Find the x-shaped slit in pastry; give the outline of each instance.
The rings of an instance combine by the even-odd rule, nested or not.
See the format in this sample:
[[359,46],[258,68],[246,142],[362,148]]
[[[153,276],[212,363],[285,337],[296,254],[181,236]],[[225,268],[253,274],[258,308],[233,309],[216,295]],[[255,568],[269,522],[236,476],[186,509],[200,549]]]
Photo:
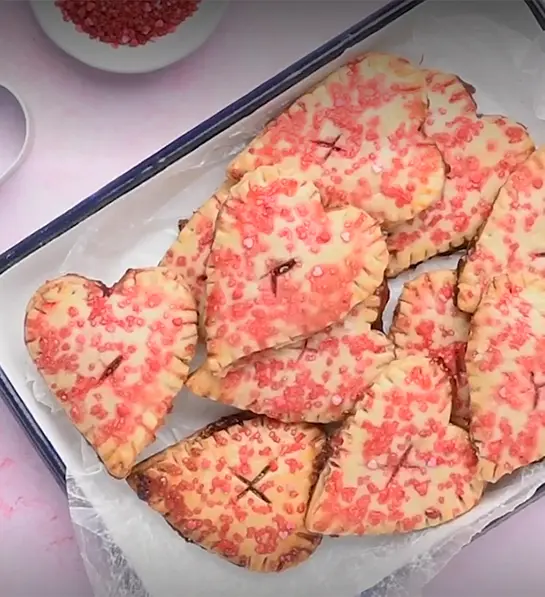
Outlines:
[[532,251],[530,254],[532,261],[545,257],[545,250],[535,250],[537,251]]
[[537,409],[540,399],[540,391],[545,387],[545,383],[537,383],[535,379],[535,375],[532,371],[530,374],[530,380],[533,387],[533,410]]
[[297,358],[297,362],[301,361],[308,353],[314,354],[318,354],[318,350],[313,348],[310,348],[308,339],[304,341],[301,351],[298,356]]
[[441,512],[438,508],[432,507],[426,509],[424,513],[427,520],[435,521],[436,520],[442,520],[443,516]]
[[235,477],[244,484],[246,485],[245,489],[236,496],[237,501],[241,499],[245,495],[249,492],[253,493],[257,497],[267,504],[271,504],[271,502],[267,496],[256,487],[256,484],[260,482],[270,470],[270,465],[265,466],[261,472],[251,480],[248,479],[232,471]]
[[341,137],[340,133],[333,141],[321,141],[323,140],[311,141],[316,145],[322,147],[329,148],[324,158],[324,162],[331,156],[333,152],[337,152],[342,151],[342,147],[337,145],[337,144]]
[[413,448],[411,444],[404,452],[401,456],[399,460],[393,469],[391,474],[384,488],[387,489],[395,479],[399,473],[402,468],[413,469],[417,469],[421,467],[416,466],[406,465],[407,460]]
[[100,377],[98,381],[99,384],[105,381],[108,377],[112,376],[121,364],[124,358],[122,355],[118,355],[114,360],[107,365]]
[[272,269],[269,273],[264,276],[270,276],[271,282],[271,288],[275,297],[277,295],[278,277],[287,273],[297,265],[297,260],[293,258],[289,260],[278,265]]

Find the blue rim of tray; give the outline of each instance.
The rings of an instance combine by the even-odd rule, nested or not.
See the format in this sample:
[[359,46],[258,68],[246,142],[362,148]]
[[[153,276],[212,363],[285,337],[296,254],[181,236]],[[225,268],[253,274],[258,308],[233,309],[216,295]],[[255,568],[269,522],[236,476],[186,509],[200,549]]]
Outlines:
[[544,0],[525,0],[525,1],[535,18],[538,23],[543,30],[545,30],[545,4]]
[[[33,253],[135,188],[253,112],[330,62],[355,45],[393,22],[427,0],[390,0],[387,4],[282,71],[189,131],[24,239],[0,255],[0,275]],[[66,491],[64,463],[37,423],[0,365],[0,396],[21,426],[62,489]],[[545,30],[545,0],[524,0],[541,28]],[[545,493],[544,484],[524,504],[488,525],[481,534],[494,527]]]

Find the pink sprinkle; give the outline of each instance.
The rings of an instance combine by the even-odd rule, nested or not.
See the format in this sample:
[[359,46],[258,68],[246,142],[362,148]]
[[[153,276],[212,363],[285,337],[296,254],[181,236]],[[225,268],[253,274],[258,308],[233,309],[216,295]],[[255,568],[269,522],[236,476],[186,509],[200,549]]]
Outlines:
[[253,239],[249,238],[245,238],[243,241],[243,245],[247,248],[249,249],[253,247],[254,241],[253,243]]
[[343,399],[342,397],[338,395],[334,395],[331,400],[332,404],[336,406],[342,405]]
[[46,551],[50,551],[53,547],[54,548],[58,547],[66,543],[75,541],[73,536],[64,536],[50,542],[47,548],[46,547]]
[[5,518],[7,519],[11,518],[15,511],[13,507],[6,503],[2,501],[0,501],[0,515]]
[[344,231],[340,234],[341,238],[344,242],[350,242],[351,238],[350,232]]
[[374,460],[370,460],[367,466],[370,470],[374,470],[378,469],[378,465],[376,461]]
[[11,467],[16,463],[10,458],[6,458],[1,461],[0,462],[0,470],[2,469],[6,469]]
[[323,271],[321,267],[319,266],[315,266],[312,271],[312,275],[316,277],[319,277],[323,275]]

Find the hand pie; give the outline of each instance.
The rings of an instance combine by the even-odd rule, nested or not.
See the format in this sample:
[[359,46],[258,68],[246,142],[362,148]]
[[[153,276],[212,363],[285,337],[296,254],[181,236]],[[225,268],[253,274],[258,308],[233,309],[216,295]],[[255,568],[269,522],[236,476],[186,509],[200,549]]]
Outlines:
[[478,454],[480,475],[485,481],[493,482],[523,466],[542,459],[545,455],[545,285],[542,277],[526,273],[502,275],[492,280],[472,320],[466,356],[472,415],[470,433]]
[[545,146],[532,153],[530,158],[513,172],[500,192],[489,217],[474,245],[469,249],[467,257],[460,262],[457,303],[462,310],[472,314],[476,310],[486,287],[493,277],[504,273],[515,274],[526,271],[545,276]]
[[358,403],[355,412],[336,433],[332,440],[333,452],[321,474],[308,509],[306,524],[309,531],[330,535],[372,535],[409,532],[441,524],[461,515],[475,506],[483,493],[484,483],[477,477],[477,458],[466,431],[449,423],[451,396],[448,375],[441,365],[425,357],[411,356],[391,363]]
[[156,431],[162,424],[187,376],[189,364],[195,352],[197,337],[197,313],[194,300],[182,278],[165,268],[129,270],[111,289],[97,281],[74,275],[66,275],[46,283],[35,292],[27,307],[25,323],[25,341],[32,360],[73,423],[95,450],[112,476],[122,478],[127,475],[139,454],[154,441]]
[[326,212],[315,185],[297,174],[281,171],[274,167],[262,167],[247,175],[230,189],[230,195],[216,221],[216,232],[206,270],[207,286],[205,321],[209,370],[215,374],[222,373],[238,359],[268,348],[281,347],[307,337],[341,320],[357,305],[373,294],[382,283],[388,257],[385,242],[378,224],[368,214],[351,206]]
[[276,349],[269,349],[240,360],[232,366],[224,377],[213,376],[205,365],[190,376],[186,384],[190,391],[197,395],[210,398],[239,408],[287,422],[310,422],[327,423],[341,420],[351,411],[363,392],[394,357],[392,342],[382,333],[372,329],[369,321],[378,314],[364,303],[355,308],[343,321],[292,345]]
[[380,53],[367,53],[338,69],[311,91],[300,98],[264,130],[229,166],[228,173],[235,180],[262,165],[272,165],[298,170],[316,184],[327,206],[352,205],[364,210],[381,223],[393,224],[408,220],[440,198],[445,178],[445,168],[438,148],[422,134],[421,129],[426,117],[426,82],[424,73],[404,58]]
[[447,175],[442,195],[412,220],[389,228],[387,241],[390,258],[387,275],[392,277],[407,269],[436,255],[449,253],[465,246],[472,240],[486,221],[498,192],[511,172],[528,157],[533,149],[533,143],[525,127],[503,116],[477,116],[477,109],[467,85],[454,75],[429,70],[427,74],[429,104],[428,115],[423,127],[424,133],[438,145],[447,166]]
[[224,418],[138,465],[128,479],[128,483],[145,502],[165,517],[168,523],[186,539],[242,567],[259,572],[280,572],[306,561],[320,545],[321,537],[305,530],[303,522],[311,492],[323,462],[326,437],[320,427],[302,424],[289,425],[263,417],[249,418],[248,413]]
[[466,429],[468,428],[470,416],[469,401],[469,393],[465,363],[465,355],[469,331],[469,316],[458,309],[454,301],[456,286],[456,272],[449,270],[438,270],[424,273],[405,284],[398,301],[390,331],[395,347],[396,358],[401,358],[411,355],[419,355],[428,356],[442,363],[451,376],[453,399],[451,417],[452,422]]

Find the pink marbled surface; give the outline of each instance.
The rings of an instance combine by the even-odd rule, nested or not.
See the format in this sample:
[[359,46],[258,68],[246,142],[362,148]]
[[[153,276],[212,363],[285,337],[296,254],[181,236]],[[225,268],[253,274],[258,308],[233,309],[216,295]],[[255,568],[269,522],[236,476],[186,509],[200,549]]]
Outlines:
[[[101,73],[80,65],[56,49],[39,31],[25,2],[1,2],[0,7],[0,82],[14,86],[25,98],[32,113],[35,131],[33,151],[24,166],[0,191],[0,252],[8,247],[245,92],[377,7],[381,2],[337,2],[334,11],[327,2],[293,6],[289,14],[276,3],[235,3],[214,37],[193,56],[167,70],[149,75],[125,77]],[[0,400],[0,594],[5,597],[92,597],[73,536],[65,499],[20,428]],[[545,499],[531,506],[462,551],[425,590],[426,597],[542,597],[545,572],[540,556],[545,546]],[[16,133],[1,123],[0,165],[9,152],[8,139]],[[278,44],[275,32],[281,30],[289,43]]]

